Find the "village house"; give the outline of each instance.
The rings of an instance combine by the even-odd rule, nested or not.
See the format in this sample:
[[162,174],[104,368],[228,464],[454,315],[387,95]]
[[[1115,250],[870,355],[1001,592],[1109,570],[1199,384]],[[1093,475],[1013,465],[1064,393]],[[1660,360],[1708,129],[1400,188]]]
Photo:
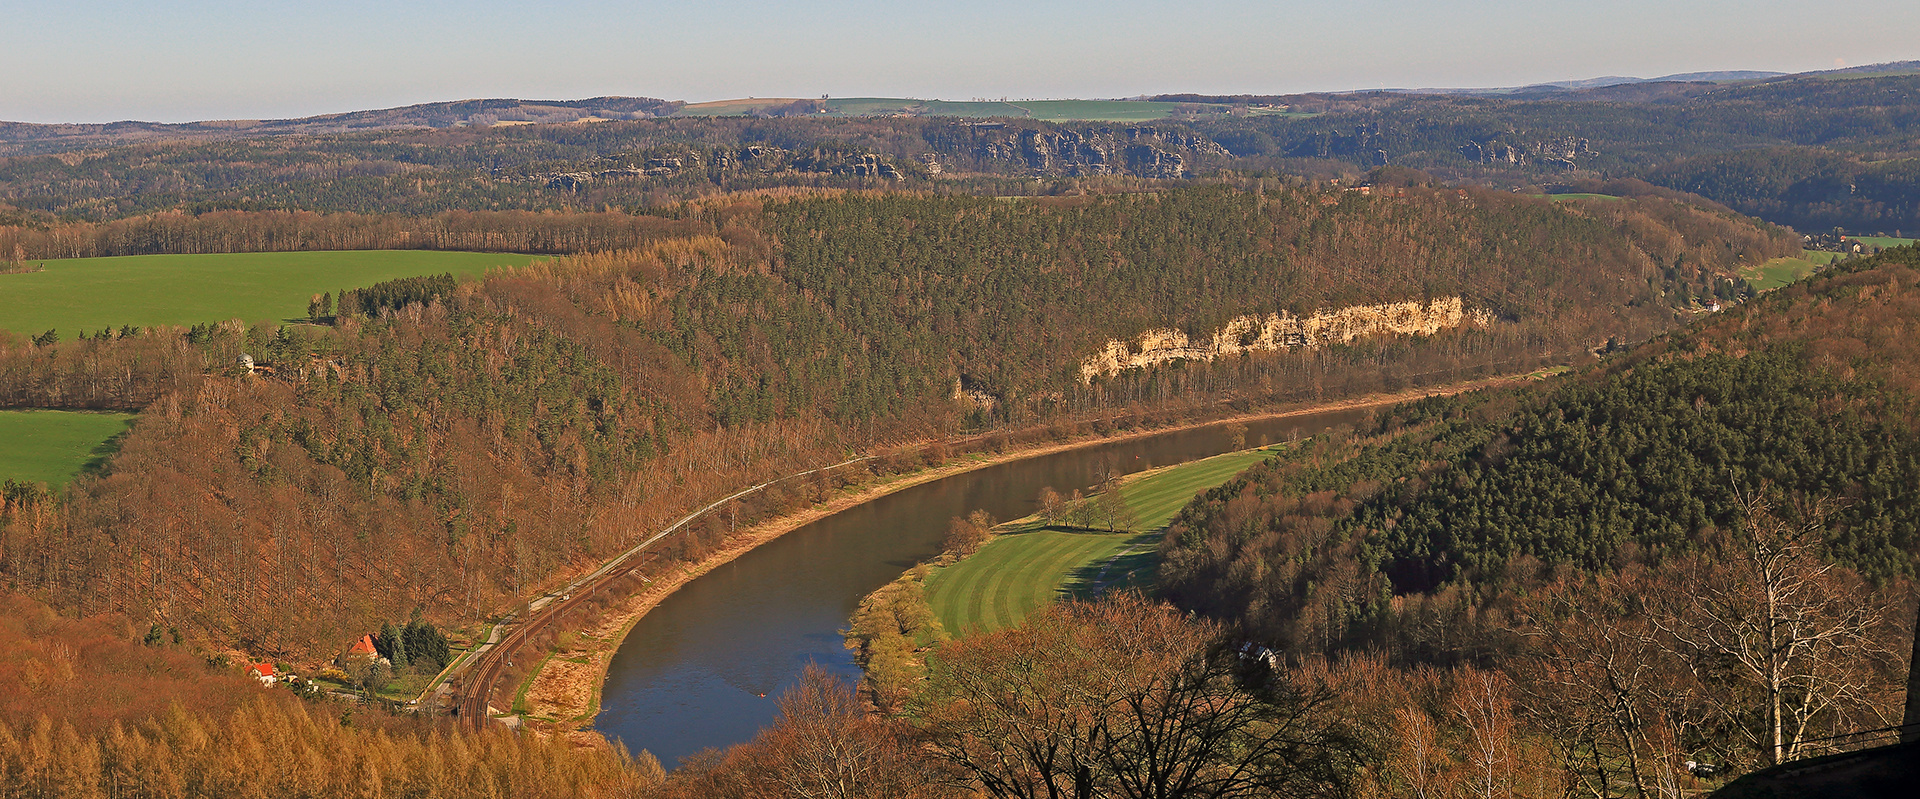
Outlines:
[[272,663],[262,662],[249,666],[246,671],[247,675],[257,680],[264,686],[271,686],[279,680],[275,668]]
[[383,659],[379,654],[372,634],[368,634],[361,637],[336,659],[336,665],[344,669]]

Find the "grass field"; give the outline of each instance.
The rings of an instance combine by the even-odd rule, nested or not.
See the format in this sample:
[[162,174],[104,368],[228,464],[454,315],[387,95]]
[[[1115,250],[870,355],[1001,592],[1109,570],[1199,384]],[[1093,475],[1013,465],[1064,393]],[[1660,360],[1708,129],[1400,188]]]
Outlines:
[[54,488],[62,487],[83,470],[103,461],[110,453],[113,439],[131,427],[134,414],[31,410],[19,411],[0,411],[0,481],[43,482]]
[[945,629],[956,635],[1002,629],[1018,624],[1027,614],[1062,597],[1090,595],[1110,588],[1137,584],[1149,574],[1158,533],[1198,492],[1220,484],[1274,452],[1265,448],[1237,452],[1132,476],[1118,489],[1139,522],[1133,531],[1108,533],[1047,527],[1037,517],[1013,522],[977,553],[928,576],[925,598]]
[[[1012,104],[1027,110],[1033,118],[1049,121],[1112,121],[1116,122],[1149,121],[1165,118],[1184,104],[1167,102],[1108,100],[1044,100],[1020,102]],[[1204,109],[1224,109],[1226,106],[1199,106]]]
[[258,253],[206,255],[162,255],[30,261],[44,266],[43,271],[0,275],[0,329],[30,335],[54,328],[64,341],[105,327],[179,325],[238,319],[248,323],[304,317],[310,295],[366,286],[395,278],[441,273],[480,274],[493,267],[531,264],[536,255],[409,251],[373,251]]
[[1801,257],[1783,257],[1743,269],[1741,275],[1754,285],[1755,289],[1761,291],[1771,290],[1803,278],[1813,273],[1818,266],[1833,262],[1840,254],[1813,250],[1803,250]]
[[1916,239],[1879,236],[1848,236],[1848,241],[1858,241],[1864,244],[1885,248],[1907,246],[1914,243]]
[[1560,202],[1583,199],[1606,200],[1610,201],[1623,199],[1618,196],[1594,193],[1566,193],[1546,195],[1552,200],[1556,202]]

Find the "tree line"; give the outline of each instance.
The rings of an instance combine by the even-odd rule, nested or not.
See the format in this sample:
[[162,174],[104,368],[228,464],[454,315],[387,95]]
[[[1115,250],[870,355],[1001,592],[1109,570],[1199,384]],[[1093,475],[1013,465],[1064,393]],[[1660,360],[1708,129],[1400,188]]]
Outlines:
[[[654,208],[721,193],[772,190],[900,188],[992,196],[1059,192],[1086,186],[1166,187],[1193,176],[1354,177],[1386,164],[1428,170],[1447,180],[1504,188],[1635,177],[1691,192],[1809,232],[1840,224],[1856,234],[1901,228],[1913,212],[1911,128],[1920,120],[1920,78],[1894,75],[1830,81],[1823,76],[1727,84],[1657,84],[1521,97],[1365,93],[1236,99],[1290,105],[1295,112],[1134,124],[933,118],[677,118],[483,129],[382,131],[334,135],[156,143],[100,148],[79,159],[70,154],[9,157],[0,164],[0,222],[106,221],[171,212],[300,210],[426,216],[457,210],[569,212]],[[1167,180],[1164,165],[1175,158],[1180,176]]]
[[[1646,337],[1675,321],[1661,264],[1717,271],[1791,245],[1767,229],[1657,199],[1605,211],[1489,194],[1424,191],[1387,199],[1293,188],[1257,194],[1210,187],[1149,196],[1088,197],[1060,203],[889,196],[711,203],[682,215],[720,234],[661,240],[639,249],[570,257],[451,286],[447,277],[408,279],[345,294],[328,324],[248,327],[235,323],[117,333],[50,345],[0,343],[0,394],[10,406],[146,409],[104,475],[81,478],[63,497],[9,511],[1,525],[9,583],[86,612],[117,610],[260,651],[318,655],[417,606],[441,622],[480,618],[733,487],[846,459],[846,454],[953,435],[1075,425],[1089,417],[1328,397],[1430,384],[1579,357],[1597,340]],[[1082,385],[1076,366],[1107,340],[1170,324],[1200,336],[1231,316],[1423,297],[1453,291],[1501,314],[1493,328],[1132,372]],[[738,526],[738,518],[696,525],[662,555],[698,558]],[[743,510],[748,518],[816,497],[831,485],[782,486]],[[1000,398],[992,410],[953,400],[957,380]],[[239,368],[242,353],[272,373]]]
[[450,211],[427,216],[289,211],[216,210],[196,213],[170,211],[97,223],[85,222],[0,226],[0,256],[19,263],[50,259],[157,254],[193,254],[333,250],[414,249],[490,251],[554,254],[634,248],[659,239],[686,234],[690,227],[667,217],[610,213],[539,214],[535,213]]
[[[1398,670],[1473,667],[1497,671],[1530,711],[1513,722],[1559,751],[1565,780],[1598,793],[1661,794],[1690,778],[1672,765],[1689,759],[1736,772],[1876,740],[1849,735],[1892,725],[1914,610],[1912,582],[1920,547],[1906,494],[1920,462],[1911,366],[1917,253],[1908,247],[1833,269],[1542,387],[1410,403],[1352,431],[1296,448],[1195,499],[1172,523],[1161,546],[1160,588],[1177,604],[1230,624],[1289,658],[1372,655]],[[1406,726],[1411,741],[1428,734],[1416,717]]]

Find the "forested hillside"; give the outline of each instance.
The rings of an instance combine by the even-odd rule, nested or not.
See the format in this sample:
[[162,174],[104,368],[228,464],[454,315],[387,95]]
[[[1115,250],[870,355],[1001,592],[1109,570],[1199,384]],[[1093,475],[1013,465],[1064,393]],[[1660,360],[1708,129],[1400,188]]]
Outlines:
[[[1633,763],[1591,763],[1594,780],[1639,781],[1661,773],[1635,759],[1713,751],[1739,763],[1765,763],[1821,751],[1828,735],[1885,726],[1882,697],[1899,689],[1919,543],[1912,489],[1920,477],[1920,407],[1915,405],[1920,311],[1920,251],[1909,246],[1791,285],[1555,382],[1522,390],[1415,402],[1348,436],[1314,442],[1194,501],[1171,525],[1162,546],[1161,585],[1181,605],[1242,625],[1250,636],[1296,654],[1380,651],[1402,666],[1471,663],[1503,669],[1530,693],[1537,729],[1559,740],[1619,753]],[[1748,626],[1768,591],[1795,623],[1791,633]],[[1582,695],[1581,680],[1611,680]],[[1762,664],[1766,649],[1793,653]],[[1645,720],[1620,724],[1621,711]]]
[[268,690],[236,673],[237,664],[211,663],[154,626],[148,634],[121,615],[68,618],[44,605],[13,593],[0,593],[0,797],[99,799],[129,796],[512,796],[535,797],[629,796],[662,777],[658,764],[645,757],[638,764],[615,752],[494,730],[479,734],[462,733],[377,708],[305,704],[285,690]]
[[1911,173],[1917,152],[1910,132],[1920,123],[1920,75],[1845,77],[1810,75],[1725,83],[1661,83],[1532,96],[1482,97],[1381,92],[1213,99],[1239,105],[1235,114],[1131,124],[937,118],[673,118],[144,142],[115,146],[74,138],[72,151],[22,132],[0,160],[0,221],[41,226],[173,212],[252,210],[429,214],[458,210],[592,211],[652,208],[716,193],[785,188],[898,188],[971,194],[1034,195],[1247,175],[1296,179],[1359,178],[1382,164],[1423,169],[1449,181],[1512,189],[1636,177],[1684,190],[1810,234],[1841,225],[1856,235],[1920,227]]
[[[1725,273],[1794,248],[1779,231],[1665,200],[1559,204],[1502,194],[1411,189],[1396,197],[1290,189],[1257,195],[1219,187],[1042,202],[895,196],[715,201],[682,211],[678,228],[633,220],[612,225],[652,241],[629,250],[571,257],[466,283],[419,279],[366,290],[321,325],[125,330],[49,345],[9,340],[0,351],[0,394],[8,405],[146,409],[104,474],[81,478],[61,497],[10,488],[0,564],[9,583],[84,612],[121,611],[255,651],[311,656],[415,607],[451,623],[502,609],[563,571],[602,559],[689,509],[745,485],[899,443],[973,432],[1071,426],[1089,418],[1341,396],[1445,382],[1579,358],[1596,345],[1647,338],[1685,318],[1697,297],[1726,290]],[[1076,366],[1108,339],[1168,326],[1200,335],[1228,316],[1452,295],[1491,312],[1489,325],[1124,373],[1083,384]],[[663,555],[699,556],[726,531],[712,526],[677,538]],[[742,517],[819,497],[828,484],[786,487]]]

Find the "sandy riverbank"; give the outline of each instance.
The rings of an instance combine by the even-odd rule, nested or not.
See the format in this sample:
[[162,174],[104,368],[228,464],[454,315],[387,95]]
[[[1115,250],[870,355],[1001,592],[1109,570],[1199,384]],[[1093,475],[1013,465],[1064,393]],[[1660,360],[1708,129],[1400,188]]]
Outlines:
[[634,624],[679,587],[763,544],[820,519],[901,490],[991,466],[1106,443],[1207,426],[1392,405],[1429,396],[1451,394],[1523,381],[1522,377],[1501,377],[1385,395],[1373,395],[1282,410],[1264,411],[1009,450],[998,453],[963,456],[937,467],[877,480],[844,491],[829,501],[742,530],[725,540],[720,549],[698,563],[682,565],[669,572],[645,575],[652,580],[645,589],[616,603],[591,624],[576,633],[546,661],[525,691],[529,718],[587,743],[597,742],[598,734],[585,729],[598,713],[602,689],[612,657]]

